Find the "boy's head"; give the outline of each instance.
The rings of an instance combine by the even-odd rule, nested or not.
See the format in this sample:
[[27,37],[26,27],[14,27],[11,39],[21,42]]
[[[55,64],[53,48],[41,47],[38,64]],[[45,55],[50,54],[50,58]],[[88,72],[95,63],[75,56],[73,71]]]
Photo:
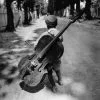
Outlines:
[[47,26],[48,30],[50,28],[55,28],[57,25],[57,19],[55,15],[49,15],[45,17],[45,22]]

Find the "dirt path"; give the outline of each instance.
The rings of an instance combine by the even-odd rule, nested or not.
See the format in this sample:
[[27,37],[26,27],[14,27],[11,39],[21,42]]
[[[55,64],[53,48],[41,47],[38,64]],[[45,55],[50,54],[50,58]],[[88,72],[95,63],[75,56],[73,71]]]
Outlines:
[[99,87],[100,81],[100,63],[99,58],[100,60],[100,44],[99,46],[100,40],[100,24],[99,24],[95,22],[84,22],[81,24],[77,24],[73,25],[66,31],[64,35],[64,39],[65,53],[62,60],[63,62],[63,74],[70,78],[72,80],[73,80],[72,90],[73,90],[72,92],[74,96],[78,96],[79,98],[79,100],[99,100],[100,96],[99,97],[100,91],[100,85]]
[[[14,33],[2,33],[2,37],[6,35],[3,34],[9,34],[6,36],[7,37],[2,39],[3,41],[4,39],[3,44],[0,48],[0,61],[3,63],[0,63],[0,70],[1,68],[0,75],[0,89],[1,87],[0,94],[0,100],[42,100],[40,99],[47,100],[94,100],[98,100],[100,92],[99,90],[100,88],[99,84],[100,84],[99,78],[100,74],[100,70],[99,66],[100,62],[99,63],[100,51],[100,45],[99,47],[100,39],[100,34],[99,36],[100,30],[100,26],[95,26],[89,22],[80,23],[76,23],[72,25],[71,26],[64,34],[64,42],[65,50],[64,54],[62,58],[62,64],[63,86],[58,86],[58,91],[60,91],[56,94],[55,94],[45,88],[40,91],[36,93],[29,93],[23,90],[19,87],[19,81],[17,78],[18,73],[17,69],[17,65],[21,57],[27,54],[33,53],[32,52],[33,48],[29,48],[23,41],[28,40],[33,44],[36,39],[42,32],[46,30],[46,27],[42,17],[41,19],[40,19],[33,23],[35,24],[28,27],[18,27],[17,31]],[[60,25],[59,23],[58,29],[60,29],[68,22],[64,19],[60,18],[59,21]]]

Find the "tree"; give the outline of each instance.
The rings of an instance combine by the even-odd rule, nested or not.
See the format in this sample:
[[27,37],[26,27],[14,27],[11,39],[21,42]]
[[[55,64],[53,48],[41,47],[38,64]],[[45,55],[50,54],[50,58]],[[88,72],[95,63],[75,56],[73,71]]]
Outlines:
[[39,17],[40,11],[42,13],[41,9],[42,11],[44,7],[44,0],[35,0],[35,4],[37,15],[38,19]]
[[[14,0],[5,0],[7,11],[7,25],[5,30],[8,31],[10,31],[11,32],[15,30],[14,24],[14,20],[13,11],[12,10],[11,5]],[[34,0],[17,0],[18,4],[18,8],[19,8],[22,1],[24,2],[23,5],[24,5],[25,17],[25,18],[24,22],[29,23],[28,16],[28,9],[32,11],[34,6]]]
[[44,0],[43,4],[41,6],[40,11],[42,15],[43,15],[47,14],[48,2],[45,0]]
[[92,19],[91,14],[90,7],[91,9],[91,0],[86,0],[86,7],[84,8],[86,8],[85,12],[86,16],[86,19],[90,19],[88,20]]
[[21,3],[24,10],[24,20],[23,24],[25,25],[29,25],[32,18],[31,17],[30,11],[31,12],[33,12],[34,8],[35,0],[17,0],[18,4],[18,9],[21,9]]
[[70,5],[71,7],[71,14],[75,13],[74,12],[74,6],[75,2],[77,5],[78,3],[77,8],[78,13],[80,9],[78,8],[80,8],[79,1],[81,0],[58,0],[60,1],[56,0],[49,0],[48,5],[48,11],[50,14],[58,11],[64,9],[68,6]]
[[69,5],[70,3],[70,13],[73,17],[74,15],[74,10],[75,10],[74,6],[76,3],[76,13],[77,15],[80,11],[80,0],[70,0]]
[[[76,12],[79,13],[80,11],[80,0],[48,0],[49,1],[48,6],[48,11],[50,14],[54,14],[54,12],[65,8],[70,5],[71,7],[71,15],[74,15],[74,5],[76,2]],[[86,16],[87,19],[91,19],[91,13],[90,9],[91,5],[91,0],[85,0],[86,2],[85,10],[86,8],[85,12]],[[82,1],[84,0],[81,0]]]
[[14,25],[14,20],[13,22],[14,18],[13,13],[11,6],[11,2],[12,4],[13,0],[5,0],[6,4],[7,12],[7,22],[6,31],[14,31],[15,30]]
[[22,24],[29,25],[31,20],[30,19],[31,17],[30,12],[33,12],[34,8],[35,1],[33,0],[24,0],[23,6],[24,10],[24,23]]
[[56,0],[48,0],[48,13],[53,14],[54,14],[54,1]]
[[58,0],[60,1],[56,0],[48,0],[48,13],[53,14],[58,11],[62,9],[67,8],[65,7],[69,5],[69,0]]

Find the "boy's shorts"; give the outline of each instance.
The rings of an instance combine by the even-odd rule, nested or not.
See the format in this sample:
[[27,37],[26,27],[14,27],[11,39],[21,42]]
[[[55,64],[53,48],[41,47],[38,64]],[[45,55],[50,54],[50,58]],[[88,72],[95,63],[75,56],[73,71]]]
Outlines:
[[60,70],[61,62],[61,60],[58,60],[54,62],[52,66],[54,67],[52,68],[56,71]]
[[51,68],[52,66],[52,69],[56,71],[60,70],[61,62],[60,58],[59,60],[54,61],[53,64],[49,64],[47,67],[48,72]]

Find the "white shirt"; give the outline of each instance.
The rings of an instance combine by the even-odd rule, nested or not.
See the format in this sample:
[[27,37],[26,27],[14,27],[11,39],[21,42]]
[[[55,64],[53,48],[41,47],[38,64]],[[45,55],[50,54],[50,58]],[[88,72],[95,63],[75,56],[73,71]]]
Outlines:
[[60,32],[55,28],[50,28],[49,30],[41,34],[37,40],[35,41],[34,46],[35,48],[41,38],[45,35],[50,35],[50,34],[54,36],[55,36]]

